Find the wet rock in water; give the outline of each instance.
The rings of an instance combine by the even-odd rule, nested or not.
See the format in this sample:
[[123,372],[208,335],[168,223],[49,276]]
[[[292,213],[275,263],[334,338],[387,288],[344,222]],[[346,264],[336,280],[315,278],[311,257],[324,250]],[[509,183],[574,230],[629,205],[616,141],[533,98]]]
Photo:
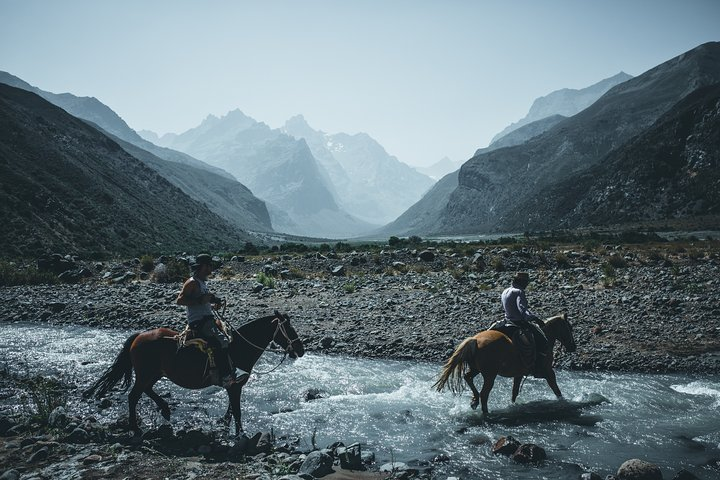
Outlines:
[[303,393],[302,397],[305,402],[307,402],[319,399],[324,398],[323,392],[320,390],[316,388],[310,388],[306,390]]
[[255,446],[256,450],[261,453],[269,453],[272,449],[272,434],[269,432],[262,432]]
[[328,336],[324,336],[320,341],[320,346],[325,349],[330,347],[334,345],[335,341],[333,337]]
[[361,447],[360,443],[355,443],[345,447],[337,447],[336,452],[337,456],[340,460],[340,465],[341,469],[358,470],[364,469]]
[[0,480],[17,480],[19,479],[21,475],[19,471],[14,469],[10,469],[5,471],[1,476],[0,474]]
[[408,471],[409,467],[406,463],[400,462],[391,462],[382,465],[379,470],[382,473],[386,473],[403,472]]
[[601,476],[593,472],[586,472],[581,475],[580,480],[603,480]]
[[536,463],[544,461],[547,457],[545,450],[534,444],[531,443],[527,444],[523,444],[512,454],[511,458],[518,463]]
[[494,445],[492,451],[494,455],[501,454],[507,456],[513,455],[518,449],[521,445],[520,442],[511,436],[504,436],[500,437]]
[[332,473],[333,458],[329,455],[316,450],[307,455],[298,472],[300,474],[309,474],[315,477],[320,477]]
[[662,480],[663,476],[659,468],[654,464],[638,459],[631,459],[624,462],[619,468],[616,474],[618,480]]
[[42,447],[31,455],[28,459],[26,463],[35,463],[40,462],[47,459],[49,455],[49,451],[48,447]]
[[672,480],[699,480],[699,477],[684,469],[678,471],[676,475],[674,476]]
[[51,412],[48,418],[48,426],[52,428],[63,428],[69,421],[65,408],[61,406],[58,406]]

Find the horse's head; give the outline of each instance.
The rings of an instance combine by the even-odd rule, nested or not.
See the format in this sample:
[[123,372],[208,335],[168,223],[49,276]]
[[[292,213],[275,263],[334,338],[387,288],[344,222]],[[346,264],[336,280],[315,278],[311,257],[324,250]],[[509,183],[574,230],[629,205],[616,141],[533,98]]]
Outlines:
[[556,339],[559,340],[568,353],[576,352],[576,345],[572,331],[572,327],[567,318],[567,313],[562,313],[564,314],[553,317],[546,321],[546,325],[552,330]]
[[291,358],[295,359],[303,356],[305,352],[304,346],[297,333],[291,324],[288,315],[275,311],[275,317],[272,322],[276,326],[274,335],[272,341],[284,349]]

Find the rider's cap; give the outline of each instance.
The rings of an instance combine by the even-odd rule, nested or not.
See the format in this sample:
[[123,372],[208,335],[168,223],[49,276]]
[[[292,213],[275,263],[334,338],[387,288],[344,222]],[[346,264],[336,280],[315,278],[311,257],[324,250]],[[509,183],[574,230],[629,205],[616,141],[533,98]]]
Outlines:
[[513,280],[514,281],[525,282],[529,282],[529,273],[525,272],[517,272]]
[[201,254],[196,256],[195,261],[192,265],[191,268],[196,269],[202,265],[207,265],[212,267],[212,258],[210,255],[206,254]]

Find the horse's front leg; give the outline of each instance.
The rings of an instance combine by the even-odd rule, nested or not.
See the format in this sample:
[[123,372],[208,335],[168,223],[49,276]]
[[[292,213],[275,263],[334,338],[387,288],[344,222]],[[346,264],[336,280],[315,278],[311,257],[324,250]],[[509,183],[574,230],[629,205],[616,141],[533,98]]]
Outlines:
[[512,394],[512,398],[511,400],[514,404],[519,394],[520,389],[522,382],[523,376],[515,376],[513,380]]
[[473,410],[475,410],[479,403],[479,398],[480,394],[474,384],[473,378],[480,372],[475,371],[471,369],[465,374],[463,378],[470,388],[473,394],[470,405]]
[[241,420],[241,411],[240,402],[242,389],[242,385],[238,384],[234,384],[225,390],[227,390],[229,397],[229,412],[231,412],[235,422],[235,430],[236,436],[240,436],[243,432]]
[[562,394],[557,383],[556,375],[554,371],[551,367],[548,366],[546,379],[548,384],[558,399],[562,398]]
[[170,421],[170,413],[171,415],[169,404],[152,389],[152,385],[149,385],[143,392],[150,397],[157,405],[160,409],[162,415],[164,419]]

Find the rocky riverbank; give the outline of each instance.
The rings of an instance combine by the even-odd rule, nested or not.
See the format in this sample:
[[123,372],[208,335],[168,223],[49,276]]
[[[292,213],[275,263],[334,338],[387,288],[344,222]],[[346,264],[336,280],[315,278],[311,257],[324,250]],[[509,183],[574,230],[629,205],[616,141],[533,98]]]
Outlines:
[[[720,373],[720,307],[716,294],[720,244],[707,242],[627,246],[615,245],[547,247],[524,245],[417,249],[388,249],[371,252],[282,254],[217,259],[219,267],[209,286],[228,302],[226,316],[236,325],[278,310],[289,314],[308,351],[337,355],[423,360],[442,363],[462,339],[476,333],[502,317],[499,296],[517,270],[529,271],[533,281],[527,293],[532,309],[542,317],[567,312],[573,325],[578,351],[569,354],[558,346],[555,355],[557,368],[649,372]],[[154,430],[144,439],[129,437],[122,424],[101,425],[93,418],[66,417],[61,423],[6,425],[0,444],[0,463],[16,469],[18,476],[8,470],[3,478],[121,478],[140,476],[151,478],[274,478],[297,475],[310,453],[289,439],[249,438],[235,442],[200,431]],[[0,288],[0,325],[7,322],[42,322],[59,326],[71,324],[141,330],[159,326],[184,327],[184,311],[174,303],[181,282],[166,283],[170,266],[183,263],[177,258],[136,259],[123,262],[90,262],[58,256],[42,265],[71,284],[21,285]],[[368,456],[361,460],[368,472],[341,468],[337,445],[320,452],[330,478],[387,478]],[[433,465],[411,466],[394,476],[433,477]]]
[[[288,313],[309,351],[367,357],[443,361],[460,341],[503,317],[499,297],[517,270],[528,270],[533,280],[527,292],[531,309],[544,318],[567,311],[578,347],[574,354],[556,350],[556,365],[561,368],[649,372],[683,372],[720,373],[720,304],[717,299],[719,260],[717,242],[700,242],[695,245],[668,244],[637,246],[600,246],[589,252],[574,247],[488,247],[463,253],[455,250],[387,250],[374,253],[302,254],[239,258],[224,261],[209,285],[214,292],[228,301],[226,316],[236,325],[278,310]],[[182,283],[157,283],[152,273],[142,273],[139,260],[122,263],[93,263],[77,267],[86,277],[80,283],[0,288],[0,322],[31,321],[141,330],[161,326],[183,328],[184,312],[174,301]]]

